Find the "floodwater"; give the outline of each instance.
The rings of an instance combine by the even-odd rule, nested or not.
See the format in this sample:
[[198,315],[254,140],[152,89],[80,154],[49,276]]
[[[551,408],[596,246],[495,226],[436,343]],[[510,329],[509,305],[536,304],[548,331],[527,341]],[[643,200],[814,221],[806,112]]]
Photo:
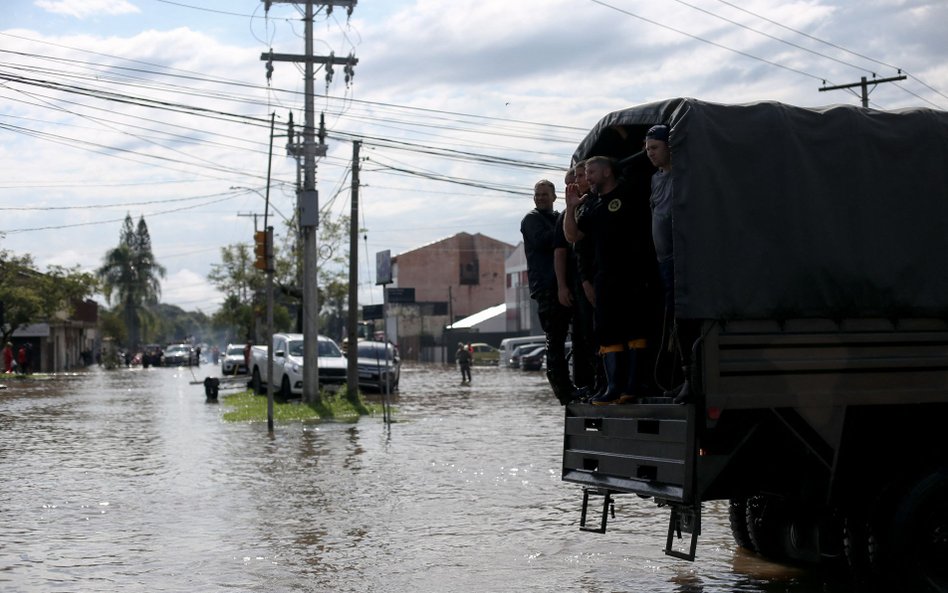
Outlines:
[[438,365],[405,367],[393,425],[371,416],[354,423],[278,423],[272,436],[264,423],[226,423],[221,418],[227,404],[206,404],[202,386],[190,383],[219,371],[208,364],[195,370],[167,368],[100,370],[45,379],[3,380],[0,403],[0,591],[11,592],[453,592],[623,592],[730,593],[839,591],[825,587],[819,574],[768,563],[737,549],[728,532],[725,505],[706,505],[697,561],[693,564],[663,555],[668,512],[632,495],[617,497],[616,516],[605,535],[579,532],[581,487],[560,481],[562,414],[539,373],[475,367],[472,385],[462,386],[454,369]]

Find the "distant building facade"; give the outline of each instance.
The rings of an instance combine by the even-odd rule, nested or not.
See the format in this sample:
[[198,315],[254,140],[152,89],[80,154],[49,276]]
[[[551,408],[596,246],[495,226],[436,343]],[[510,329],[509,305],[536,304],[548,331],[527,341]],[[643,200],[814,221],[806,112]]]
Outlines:
[[392,257],[392,285],[386,289],[386,337],[398,344],[403,358],[436,362],[446,360],[442,340],[444,328],[457,320],[505,302],[505,263],[515,246],[480,234],[471,234],[463,232]]
[[52,319],[46,322],[35,323],[19,328],[13,332],[11,340],[16,351],[22,346],[28,343],[32,348],[31,368],[33,372],[53,373],[67,371],[86,366],[94,362],[94,355],[98,346],[98,306],[95,301],[87,300],[74,305],[74,311],[71,315],[61,311]]
[[543,333],[539,323],[537,304],[530,296],[527,267],[524,245],[522,240],[511,253],[505,263],[505,290],[506,316],[506,328],[508,332],[526,335],[539,334]]

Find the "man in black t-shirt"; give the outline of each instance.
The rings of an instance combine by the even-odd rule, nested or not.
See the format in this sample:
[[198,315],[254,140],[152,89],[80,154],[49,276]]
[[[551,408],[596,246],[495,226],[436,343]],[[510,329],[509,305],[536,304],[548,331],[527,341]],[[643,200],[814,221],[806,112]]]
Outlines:
[[[591,240],[594,247],[596,270],[594,280],[595,318],[595,333],[607,375],[607,389],[589,401],[594,404],[628,403],[635,400],[639,394],[646,339],[650,329],[648,283],[654,272],[654,254],[651,238],[648,186],[639,187],[620,182],[613,159],[597,156],[586,161],[586,175],[591,188],[599,197],[593,206],[587,206],[583,216],[566,233],[579,240]],[[574,210],[577,203],[576,190],[571,188],[566,203]]]
[[554,236],[558,213],[552,207],[556,197],[553,183],[547,180],[541,180],[535,184],[534,195],[535,208],[522,219],[521,227],[528,270],[528,279],[531,298],[537,301],[540,324],[546,336],[547,377],[558,400],[564,405],[573,399],[575,390],[570,379],[565,353],[565,344],[569,329],[571,310],[559,303],[554,262]]

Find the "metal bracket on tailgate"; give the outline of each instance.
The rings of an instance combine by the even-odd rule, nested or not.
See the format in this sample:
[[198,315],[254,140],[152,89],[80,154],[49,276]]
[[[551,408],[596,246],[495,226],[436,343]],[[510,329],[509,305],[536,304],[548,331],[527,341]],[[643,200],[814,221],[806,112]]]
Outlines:
[[[613,519],[615,518],[614,501],[609,490],[604,490],[583,488],[583,500],[580,523],[580,530],[598,533],[605,533],[610,512]],[[590,495],[600,495],[604,497],[603,502],[600,525],[598,528],[586,527],[586,522],[589,499]]]
[[[664,554],[688,561],[694,561],[697,543],[697,538],[701,531],[701,510],[700,505],[696,507],[674,504],[670,504],[671,513],[665,549]],[[691,534],[690,551],[687,553],[678,551],[672,548],[673,538],[676,534],[678,539],[682,539],[682,532]]]

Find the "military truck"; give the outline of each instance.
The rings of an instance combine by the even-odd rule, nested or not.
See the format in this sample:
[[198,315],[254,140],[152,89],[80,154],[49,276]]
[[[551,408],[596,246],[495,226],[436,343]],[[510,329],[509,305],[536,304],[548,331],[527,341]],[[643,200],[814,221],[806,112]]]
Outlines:
[[681,97],[618,111],[603,117],[576,149],[574,162],[600,154],[620,159],[627,183],[646,184],[653,170],[640,153],[647,128],[661,122],[671,127],[676,318],[695,327],[688,378],[695,400],[680,406],[661,396],[622,406],[567,405],[562,479],[584,486],[580,528],[605,533],[618,495],[635,494],[668,509],[670,517],[664,552],[690,561],[696,558],[704,501],[729,500],[729,519],[736,543],[773,560],[848,567],[858,590],[929,592],[948,591],[948,262],[948,113],[921,108],[887,112],[853,107],[800,108],[772,102],[728,106]]

